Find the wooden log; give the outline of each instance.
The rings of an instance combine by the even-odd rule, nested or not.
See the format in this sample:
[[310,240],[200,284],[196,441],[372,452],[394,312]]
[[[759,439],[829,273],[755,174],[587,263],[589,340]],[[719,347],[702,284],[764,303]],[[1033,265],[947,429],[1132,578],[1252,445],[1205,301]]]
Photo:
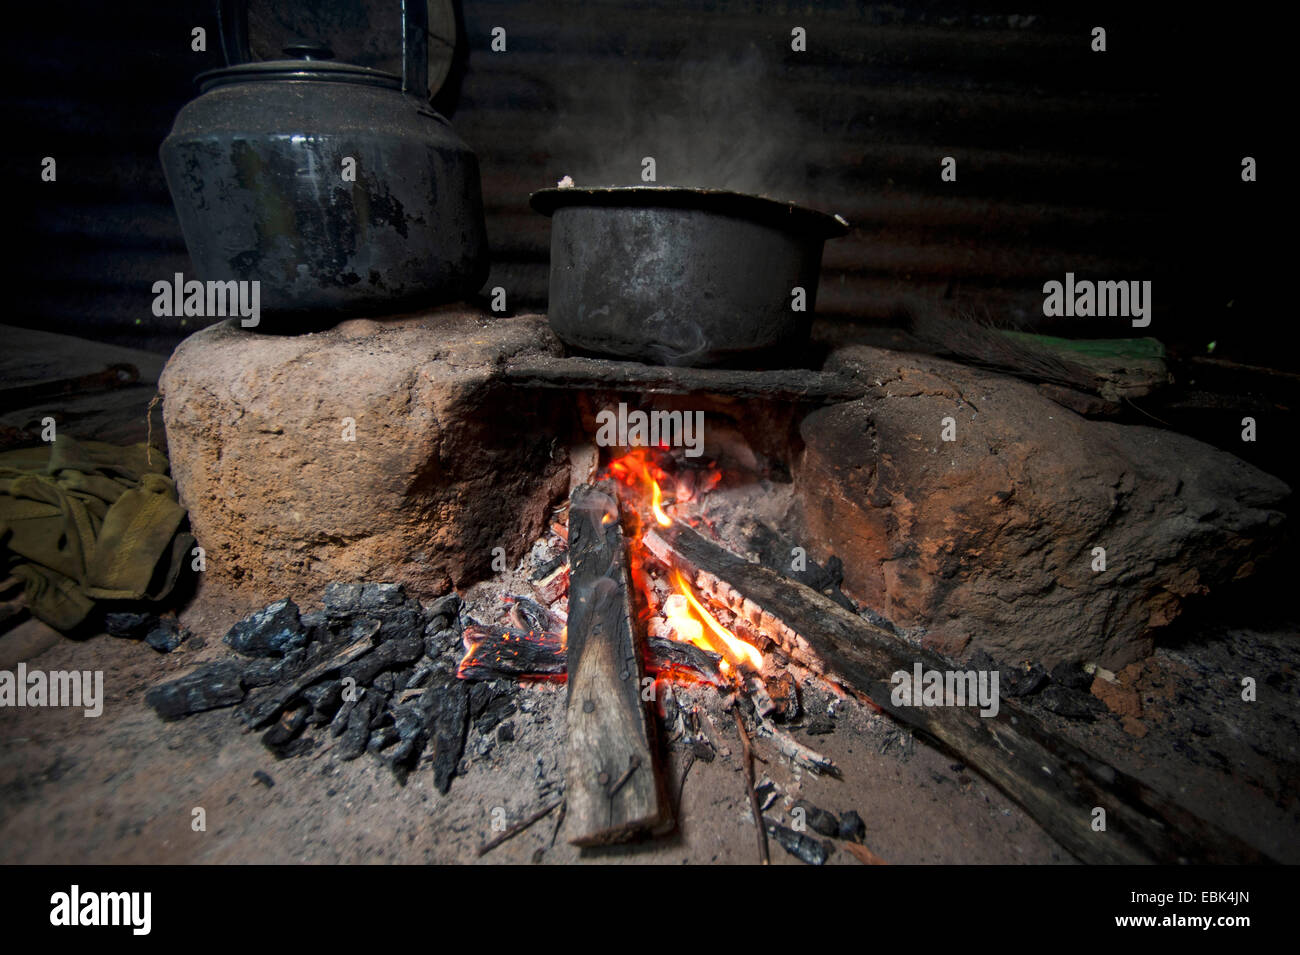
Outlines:
[[567,639],[568,677],[566,768],[566,801],[571,844],[589,846],[626,840],[641,832],[658,830],[666,824],[667,806],[655,768],[650,744],[651,720],[641,697],[642,664],[633,621],[630,589],[616,494],[612,483],[577,486],[570,496],[569,525],[570,585]]
[[839,374],[803,369],[786,369],[775,371],[681,368],[647,365],[634,362],[578,357],[527,357],[506,361],[502,374],[510,384],[523,387],[575,390],[585,392],[597,390],[632,391],[642,394],[693,394],[706,393],[739,398],[755,398],[815,404],[852,400],[863,396],[867,389],[850,378]]
[[498,676],[511,677],[553,678],[564,675],[566,669],[565,650],[559,633],[530,633],[521,629],[501,626],[484,626],[472,625],[465,628],[462,638],[467,651],[458,668],[458,676],[463,679],[491,679]]
[[[1056,736],[1013,701],[1002,699],[996,715],[984,717],[973,707],[895,705],[892,674],[912,671],[917,662],[927,671],[961,669],[935,653],[907,644],[813,590],[760,565],[747,562],[680,524],[662,534],[655,546],[695,579],[714,577],[779,623],[763,627],[777,636],[792,632],[797,637],[782,644],[792,656],[812,654],[819,658],[819,667],[903,723],[961,759],[1022,806],[1046,831],[1082,861],[1093,863],[1256,863],[1273,861],[1263,853],[1096,756]],[[1093,830],[1094,807],[1106,809],[1106,830]]]
[[[528,679],[562,679],[566,673],[566,651],[560,634],[555,632],[530,632],[517,627],[470,625],[462,633],[466,652],[459,665],[457,674],[460,678],[486,680],[498,677]],[[646,669],[651,674],[672,674],[685,672],[701,681],[720,687],[729,684],[718,668],[719,656],[685,643],[661,639],[650,639],[647,643]]]

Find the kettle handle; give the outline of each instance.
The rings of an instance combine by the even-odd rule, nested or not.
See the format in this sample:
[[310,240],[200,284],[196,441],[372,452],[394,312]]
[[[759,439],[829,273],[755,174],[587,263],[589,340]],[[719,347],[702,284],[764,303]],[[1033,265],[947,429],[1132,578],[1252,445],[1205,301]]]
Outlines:
[[[428,15],[427,0],[401,0],[402,42],[402,90],[427,101],[429,97],[428,82]],[[223,54],[228,65],[250,62],[252,58],[249,40],[247,0],[218,0],[217,9],[218,26]]]

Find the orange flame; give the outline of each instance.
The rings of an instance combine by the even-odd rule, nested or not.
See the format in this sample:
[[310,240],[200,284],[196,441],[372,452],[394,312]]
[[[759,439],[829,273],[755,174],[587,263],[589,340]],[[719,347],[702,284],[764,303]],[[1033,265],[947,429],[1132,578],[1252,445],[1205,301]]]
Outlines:
[[695,596],[690,586],[679,571],[673,570],[674,583],[678,590],[686,599],[691,609],[717,639],[715,646],[705,648],[721,653],[727,662],[737,665],[745,664],[756,670],[761,670],[764,661],[761,652],[723,626]]
[[[679,571],[673,570],[673,583],[676,593],[669,597],[661,608],[674,638],[722,656],[719,668],[726,674],[735,667],[763,668],[763,656],[759,650],[724,627],[696,597],[689,584]],[[647,449],[637,447],[608,465],[608,472],[627,488],[642,487],[649,495],[649,509],[656,523],[666,528],[674,523],[663,507],[664,497],[661,482],[669,477],[654,461]],[[721,481],[721,472],[714,470],[696,487],[696,491],[713,489]],[[643,585],[641,590],[649,597],[650,590]]]
[[650,510],[656,521],[662,528],[671,526],[672,520],[663,509],[663,493],[659,479],[666,476],[657,466],[647,463],[646,452],[642,449],[637,449],[610,463],[609,469],[611,473],[625,484],[630,486],[638,479],[648,488],[651,496]]

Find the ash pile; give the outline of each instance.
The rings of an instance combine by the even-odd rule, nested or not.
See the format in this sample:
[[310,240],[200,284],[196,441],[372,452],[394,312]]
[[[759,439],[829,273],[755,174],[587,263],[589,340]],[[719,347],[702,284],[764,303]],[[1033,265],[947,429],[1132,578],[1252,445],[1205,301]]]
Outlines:
[[463,629],[460,597],[453,592],[426,605],[408,596],[400,585],[381,583],[333,583],[322,594],[323,610],[303,614],[291,599],[277,601],[237,622],[222,639],[236,654],[200,667],[188,675],[151,688],[144,699],[165,721],[232,705],[247,731],[260,731],[264,745],[279,759],[329,751],[340,760],[351,761],[367,752],[390,766],[400,781],[425,764],[431,765],[436,787],[445,795],[460,765],[471,720],[482,735],[495,731],[502,742],[510,739],[510,725],[504,722],[515,710],[516,685],[506,681],[467,682],[456,677]]

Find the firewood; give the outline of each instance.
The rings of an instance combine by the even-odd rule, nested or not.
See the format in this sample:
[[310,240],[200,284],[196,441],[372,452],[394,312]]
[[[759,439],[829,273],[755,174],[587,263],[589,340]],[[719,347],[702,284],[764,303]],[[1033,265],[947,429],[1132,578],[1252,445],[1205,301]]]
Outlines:
[[568,591],[569,569],[566,554],[562,554],[547,563],[530,579],[531,586],[545,604],[552,604]]
[[701,649],[691,644],[680,641],[652,638],[646,642],[649,650],[648,665],[653,672],[664,673],[679,669],[687,670],[700,679],[716,686],[723,686],[729,683],[718,668],[722,656]]
[[[960,706],[911,706],[894,704],[892,674],[911,671],[918,661],[925,670],[960,669],[933,652],[913,646],[840,606],[823,595],[758,564],[749,563],[679,524],[669,537],[667,531],[654,545],[676,566],[688,573],[705,593],[724,591],[743,604],[752,602],[761,628],[793,657],[841,681],[847,687],[960,759],[1016,801],[1052,836],[1082,861],[1096,863],[1197,862],[1222,863],[1268,862],[1270,857],[1091,753],[1056,736],[1012,700],[1001,700],[997,715],[981,716],[975,708]],[[1094,806],[1106,809],[1106,830],[1093,830]]]
[[363,658],[375,649],[369,637],[355,641],[328,659],[314,666],[288,684],[253,699],[241,715],[250,730],[260,728],[278,717],[281,711],[308,687],[326,677]]
[[784,731],[778,728],[756,711],[760,736],[770,738],[782,754],[793,763],[818,775],[827,775],[837,778],[841,778],[841,772],[834,762],[829,758],[796,740]]
[[[566,674],[566,656],[563,639],[558,632],[527,630],[516,627],[472,624],[465,629],[462,638],[467,651],[458,668],[458,675],[463,679],[487,680],[497,677],[531,679],[556,679]],[[727,685],[727,681],[718,668],[719,656],[676,641],[652,639],[647,642],[648,657],[645,664],[649,672],[657,674],[686,671],[702,681],[717,686]]]
[[578,486],[571,495],[569,515],[570,581],[567,640],[568,664],[566,799],[571,844],[590,846],[625,840],[641,832],[659,830],[666,822],[667,806],[655,768],[650,745],[651,720],[641,694],[642,658],[636,639],[624,545],[615,490],[611,484]]
[[769,865],[770,861],[767,839],[767,830],[755,786],[752,745],[748,732],[745,727],[739,708],[735,707],[733,712],[741,742],[743,755],[742,760],[747,793],[751,809],[751,813],[757,832],[760,865]]
[[533,633],[512,627],[471,625],[465,628],[462,638],[467,652],[459,666],[457,675],[463,679],[491,679],[498,676],[511,677],[553,677],[565,673],[566,667],[564,646],[558,633]]

